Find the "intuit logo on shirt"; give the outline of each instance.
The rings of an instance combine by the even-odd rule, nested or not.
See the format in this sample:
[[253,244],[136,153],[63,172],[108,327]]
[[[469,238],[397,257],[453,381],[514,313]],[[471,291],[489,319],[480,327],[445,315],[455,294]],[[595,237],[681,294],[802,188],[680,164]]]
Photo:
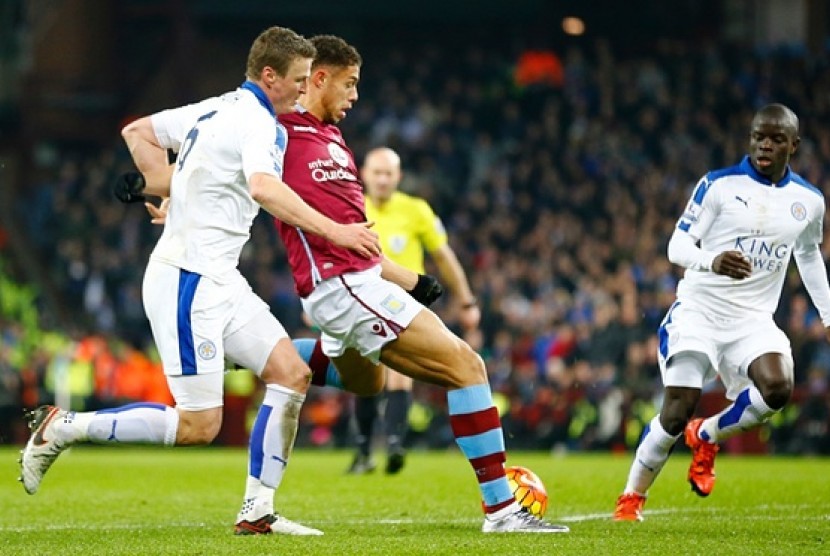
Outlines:
[[754,238],[738,237],[735,241],[735,249],[745,254],[750,260],[754,271],[778,272],[782,270],[786,261],[788,260],[790,249],[787,244],[781,243],[769,242],[759,238]]

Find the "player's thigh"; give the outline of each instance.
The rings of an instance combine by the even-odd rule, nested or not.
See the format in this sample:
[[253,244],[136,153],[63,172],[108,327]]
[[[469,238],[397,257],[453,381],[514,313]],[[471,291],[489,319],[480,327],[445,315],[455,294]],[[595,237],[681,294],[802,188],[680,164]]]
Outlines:
[[280,356],[291,356],[292,350],[281,349],[274,353],[275,348],[281,340],[288,339],[286,331],[263,301],[252,292],[248,291],[238,298],[238,309],[229,325],[225,337],[225,353],[227,358],[237,364],[254,372],[257,376],[261,376],[267,365],[273,365]]
[[233,288],[172,266],[151,261],[148,265],[143,284],[143,297],[145,309],[162,362],[165,374],[170,375],[182,374],[187,375],[220,372],[224,370],[224,351],[223,336],[226,325],[234,314]]
[[[771,317],[762,319],[749,319],[734,329],[741,332],[728,345],[724,351],[723,361],[719,373],[727,391],[727,397],[734,400],[740,392],[750,386],[753,382],[749,375],[749,369],[753,368],[753,376],[760,382],[759,387],[764,391],[770,384],[793,384],[793,361],[790,341],[784,333],[778,328]],[[763,356],[763,366],[761,361]]]
[[675,303],[668,312],[658,330],[658,361],[664,386],[686,388],[702,388],[704,384],[715,378],[721,345],[719,340],[722,331],[701,312],[680,303]]
[[387,374],[386,385],[387,390],[393,391],[394,390],[405,390],[410,391],[413,387],[413,379],[392,369],[389,369]]
[[345,350],[343,354],[333,359],[345,390],[361,396],[370,396],[379,394],[383,389],[387,370],[383,364],[374,362],[360,354],[357,350],[349,348]]
[[371,361],[378,362],[382,348],[387,344],[396,340],[398,336],[424,308],[405,291],[397,285],[382,279],[377,268],[330,278],[318,285],[313,292],[302,301],[304,309],[314,323],[321,331],[321,345],[324,354],[331,358],[337,358],[343,355],[347,349],[354,349]]
[[451,388],[458,388],[487,382],[486,371],[482,360],[465,342],[452,333],[432,311],[425,309],[415,317],[407,328],[399,334],[398,339],[385,345],[381,353],[381,360],[389,367],[416,380]]

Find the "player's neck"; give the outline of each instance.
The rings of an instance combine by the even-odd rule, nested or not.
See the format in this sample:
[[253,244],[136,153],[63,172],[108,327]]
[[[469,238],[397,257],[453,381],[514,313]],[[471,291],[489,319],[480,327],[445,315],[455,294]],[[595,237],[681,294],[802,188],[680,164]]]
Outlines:
[[313,116],[322,123],[325,112],[321,101],[311,98],[308,94],[300,96],[298,103],[305,111]]

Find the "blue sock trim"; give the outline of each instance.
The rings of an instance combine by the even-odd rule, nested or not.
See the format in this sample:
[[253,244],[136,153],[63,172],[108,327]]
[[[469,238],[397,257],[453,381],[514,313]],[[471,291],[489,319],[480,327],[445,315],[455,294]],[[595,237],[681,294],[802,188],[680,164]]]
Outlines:
[[738,395],[732,407],[718,419],[718,428],[723,429],[737,424],[746,410],[751,404],[750,393],[750,389],[748,388]]
[[326,377],[326,386],[329,386],[337,388],[341,390],[345,390],[342,380],[334,364],[330,362],[327,368]]
[[449,415],[467,414],[485,410],[493,406],[491,390],[489,384],[480,384],[453,390],[448,390],[447,396]]
[[502,429],[498,428],[476,435],[456,438],[457,443],[466,457],[470,460],[505,451],[504,441]]
[[297,338],[292,340],[292,343],[305,363],[309,365],[316,341],[316,340],[309,338]]
[[489,482],[481,483],[479,485],[484,503],[489,506],[494,506],[508,500],[512,499],[513,495],[510,489],[509,483],[506,476]]
[[169,407],[161,403],[143,402],[137,402],[113,408],[109,408],[96,411],[96,414],[114,414],[135,409],[154,409],[164,411]]
[[[297,338],[292,340],[293,345],[298,352],[300,356],[306,364],[310,364],[311,360],[317,340],[309,338]],[[325,385],[345,390],[340,376],[333,362],[329,362],[326,371]]]
[[273,408],[270,406],[262,405],[258,413],[250,436],[249,447],[249,474],[258,479],[261,477],[264,455],[264,440],[265,432],[270,415]]

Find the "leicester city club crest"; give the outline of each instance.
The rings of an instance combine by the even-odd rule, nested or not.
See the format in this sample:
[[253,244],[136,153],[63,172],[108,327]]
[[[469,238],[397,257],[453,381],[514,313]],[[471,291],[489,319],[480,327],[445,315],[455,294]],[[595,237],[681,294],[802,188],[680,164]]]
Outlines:
[[197,351],[200,358],[204,360],[209,360],[213,359],[216,355],[217,351],[215,346],[213,342],[206,340],[199,344]]
[[801,221],[805,219],[807,215],[807,211],[804,205],[800,202],[794,202],[791,207],[791,214],[797,221]]

